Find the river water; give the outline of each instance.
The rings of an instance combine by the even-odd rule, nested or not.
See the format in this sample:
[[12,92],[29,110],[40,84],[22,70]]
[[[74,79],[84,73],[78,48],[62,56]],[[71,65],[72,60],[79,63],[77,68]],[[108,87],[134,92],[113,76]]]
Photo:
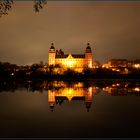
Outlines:
[[102,138],[100,137],[107,138],[111,137],[115,138],[119,138],[126,137],[124,138],[140,137],[140,80],[104,80],[70,81],[45,81],[41,80],[35,81],[6,81],[2,80],[4,81],[0,81],[0,137],[3,138]]

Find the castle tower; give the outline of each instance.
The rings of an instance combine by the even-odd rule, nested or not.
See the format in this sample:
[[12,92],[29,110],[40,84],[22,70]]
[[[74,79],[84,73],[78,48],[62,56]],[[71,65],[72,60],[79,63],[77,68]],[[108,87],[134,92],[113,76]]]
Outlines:
[[85,96],[85,105],[86,103],[87,112],[89,112],[89,110],[91,107],[93,95],[92,94],[92,87],[89,87]]
[[48,101],[51,111],[53,111],[55,104],[55,92],[51,90],[48,90]]
[[89,43],[87,43],[87,45],[85,53],[85,57],[86,61],[85,59],[86,63],[85,61],[87,67],[90,68],[92,68],[92,53],[91,48]]
[[55,65],[55,57],[56,53],[55,50],[54,45],[55,44],[51,43],[51,46],[49,50],[49,67],[51,65]]

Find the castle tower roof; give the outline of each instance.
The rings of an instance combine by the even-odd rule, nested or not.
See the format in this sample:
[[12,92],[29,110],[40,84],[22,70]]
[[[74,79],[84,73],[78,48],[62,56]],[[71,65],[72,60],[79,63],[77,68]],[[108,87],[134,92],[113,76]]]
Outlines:
[[87,53],[91,53],[91,50],[90,43],[87,43],[86,52]]
[[54,45],[54,43],[51,43],[51,47],[50,48],[51,50],[55,50]]
[[52,112],[54,108],[54,103],[50,103],[50,108]]
[[91,102],[86,102],[87,113],[88,111],[89,113],[89,109],[91,108]]

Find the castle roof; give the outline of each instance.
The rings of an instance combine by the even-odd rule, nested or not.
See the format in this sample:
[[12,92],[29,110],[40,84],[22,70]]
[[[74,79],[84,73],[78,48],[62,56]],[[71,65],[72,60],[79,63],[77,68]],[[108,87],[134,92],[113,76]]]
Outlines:
[[87,45],[86,49],[91,49],[90,44],[91,43],[87,43]]
[[51,46],[50,49],[55,49],[54,46]]
[[87,46],[86,49],[91,49],[91,47],[89,46]]
[[[72,57],[75,58],[85,58],[85,55],[83,54],[71,54]],[[70,55],[68,54],[63,54],[65,55],[56,55],[56,58],[66,58]]]
[[73,54],[71,55],[75,58],[85,58],[85,54]]
[[63,54],[65,55],[56,55],[56,58],[67,58],[68,56],[68,54]]
[[51,45],[50,49],[56,49],[54,47],[54,43],[51,43]]

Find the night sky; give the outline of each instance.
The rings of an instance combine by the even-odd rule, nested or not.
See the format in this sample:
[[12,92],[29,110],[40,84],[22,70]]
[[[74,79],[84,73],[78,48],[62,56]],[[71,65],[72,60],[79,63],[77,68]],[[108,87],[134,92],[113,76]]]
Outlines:
[[33,1],[27,2],[26,1],[18,2],[16,1],[13,6],[13,9],[9,13],[9,15],[0,18],[0,61],[4,62],[8,62],[20,65],[32,64],[33,63],[38,63],[41,61],[48,62],[48,52],[51,42],[53,41],[56,48],[61,48],[67,53],[84,53],[88,41],[91,45],[94,59],[100,61],[101,63],[105,62],[109,59],[114,58],[139,59],[140,57],[140,2],[109,2],[83,1],[79,2],[61,1],[48,1],[46,7],[38,13],[33,12]]

